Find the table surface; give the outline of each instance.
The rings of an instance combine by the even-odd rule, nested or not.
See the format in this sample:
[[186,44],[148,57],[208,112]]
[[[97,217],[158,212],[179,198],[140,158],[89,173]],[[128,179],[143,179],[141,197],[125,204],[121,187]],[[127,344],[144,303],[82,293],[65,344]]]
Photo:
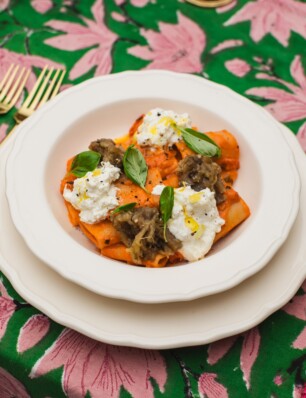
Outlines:
[[[228,86],[268,109],[277,119],[289,126],[306,151],[306,0],[235,0],[228,6],[216,9],[202,9],[179,0],[0,0],[0,80],[11,63],[17,63],[33,68],[27,89],[32,87],[40,68],[46,64],[66,66],[68,72],[62,90],[94,76],[128,70],[163,69],[196,74]],[[238,397],[301,398],[306,396],[306,282],[285,307],[248,332],[207,345],[190,348],[154,351],[112,346],[94,341],[56,323],[25,302],[13,289],[6,277],[0,273],[0,398],[17,397],[36,397],[151,398],[156,397],[195,398],[200,397],[215,398]],[[0,141],[13,125],[14,110],[0,118]]]

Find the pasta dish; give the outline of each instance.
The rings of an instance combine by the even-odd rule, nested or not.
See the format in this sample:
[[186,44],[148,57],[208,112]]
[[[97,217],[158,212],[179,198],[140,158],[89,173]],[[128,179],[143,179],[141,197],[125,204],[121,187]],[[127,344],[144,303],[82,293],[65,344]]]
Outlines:
[[61,182],[60,190],[66,205],[70,222],[87,236],[104,256],[131,264],[149,267],[162,267],[174,265],[186,261],[192,262],[201,259],[210,251],[213,244],[226,235],[250,215],[249,207],[233,188],[239,169],[239,146],[235,137],[226,130],[202,133],[192,123],[188,113],[178,114],[172,111],[155,108],[135,121],[126,135],[115,140],[103,138],[89,143],[88,149],[68,160],[66,173]]

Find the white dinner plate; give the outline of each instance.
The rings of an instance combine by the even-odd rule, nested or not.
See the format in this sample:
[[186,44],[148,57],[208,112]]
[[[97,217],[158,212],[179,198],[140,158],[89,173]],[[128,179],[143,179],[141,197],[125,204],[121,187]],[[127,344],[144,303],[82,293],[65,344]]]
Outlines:
[[[294,153],[302,180],[301,205],[297,219],[286,242],[263,270],[234,288],[225,292],[189,302],[162,304],[139,304],[121,300],[111,299],[95,294],[67,280],[42,263],[28,248],[12,223],[5,194],[4,166],[15,136],[10,136],[0,149],[0,234],[0,267],[10,280],[14,287],[23,298],[56,321],[95,339],[113,344],[158,349],[205,344],[244,331],[254,326],[288,302],[306,277],[306,247],[305,243],[306,229],[306,157],[293,135],[287,128],[283,127],[283,133]],[[13,135],[20,134],[18,130]]]
[[[154,303],[189,300],[229,289],[260,270],[271,258],[286,239],[297,214],[299,203],[299,178],[293,156],[281,134],[279,125],[266,111],[226,87],[196,76],[163,71],[128,72],[91,79],[62,93],[39,110],[21,126],[14,147],[8,160],[7,177],[7,194],[14,224],[34,254],[64,277],[102,295],[139,302]],[[252,215],[246,221],[218,243],[203,260],[174,267],[156,269],[131,266],[99,255],[93,245],[69,223],[62,197],[59,193],[60,180],[64,176],[66,161],[77,153],[86,150],[91,141],[103,137],[117,137],[125,134],[138,116],[156,106],[190,114],[194,124],[204,131],[227,129],[236,136],[241,150],[241,166],[235,188],[250,207]]]

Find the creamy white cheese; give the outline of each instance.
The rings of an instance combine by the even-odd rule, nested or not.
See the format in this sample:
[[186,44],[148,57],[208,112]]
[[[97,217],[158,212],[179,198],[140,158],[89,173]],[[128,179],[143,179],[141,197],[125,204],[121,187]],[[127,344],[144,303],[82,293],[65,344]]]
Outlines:
[[[190,186],[183,187],[174,189],[174,205],[171,217],[167,224],[167,226],[173,235],[182,242],[182,248],[178,251],[189,261],[195,261],[203,258],[210,249],[213,243],[216,233],[220,232],[222,226],[225,222],[219,215],[216,204],[214,192],[207,188],[197,192],[193,190]],[[153,190],[152,194],[160,195],[164,187],[163,185],[157,185]]]
[[118,206],[119,202],[116,196],[117,189],[112,183],[118,179],[120,175],[120,169],[107,162],[101,162],[101,167],[97,168],[93,171],[87,173],[84,177],[78,178],[74,181],[73,190],[69,190],[66,186],[63,195],[66,200],[71,203],[74,208],[80,211],[80,220],[89,224],[93,224],[106,218],[108,212]]
[[155,108],[148,112],[144,117],[142,124],[140,125],[136,134],[136,138],[139,145],[144,146],[148,145],[165,146],[171,146],[182,139],[180,131],[174,127],[175,125],[186,128],[190,128],[192,126],[190,116],[186,113],[178,114],[170,110],[164,110],[160,108]]

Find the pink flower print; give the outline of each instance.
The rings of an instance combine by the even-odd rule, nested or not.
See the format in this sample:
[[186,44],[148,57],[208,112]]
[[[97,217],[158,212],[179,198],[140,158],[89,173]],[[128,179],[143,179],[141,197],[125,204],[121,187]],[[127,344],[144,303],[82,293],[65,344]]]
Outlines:
[[260,343],[261,338],[257,328],[253,328],[248,332],[246,334],[244,340],[240,358],[240,366],[243,373],[244,379],[246,383],[247,389],[250,389],[250,377],[252,368],[258,356],[259,349]]
[[39,13],[44,14],[52,8],[53,4],[51,0],[32,0],[31,2],[31,6]]
[[1,293],[0,300],[0,341],[4,335],[6,331],[7,325],[10,319],[15,311],[16,307],[16,305],[13,300],[8,294],[6,289],[2,281],[0,279],[0,295]]
[[10,398],[14,397],[23,398],[30,398],[30,397],[26,391],[25,387],[14,377],[4,369],[0,367],[0,378],[1,394],[1,398]]
[[304,328],[293,343],[292,346],[297,349],[304,350],[306,347],[306,327],[304,327]]
[[[250,387],[250,377],[253,366],[258,356],[259,347],[261,338],[259,332],[257,328],[254,328],[243,334],[243,340],[241,352],[240,357],[240,367],[242,371],[246,385],[249,390]],[[232,336],[210,344],[208,350],[208,356],[207,361],[210,365],[214,365],[227,354],[237,340],[239,335],[235,336]]]
[[79,77],[87,72],[91,69],[96,66],[95,76],[102,75],[110,73],[112,66],[112,62],[111,53],[112,47],[118,36],[107,28],[104,22],[104,9],[102,4],[102,0],[97,0],[91,8],[94,20],[83,17],[82,18],[86,26],[72,22],[67,22],[56,20],[52,20],[46,23],[46,25],[60,31],[66,32],[66,34],[57,36],[46,40],[45,43],[56,48],[67,51],[73,51],[96,46],[88,51],[78,61],[70,71],[69,78],[73,80]]
[[237,58],[235,59],[229,60],[225,62],[225,66],[230,72],[238,77],[244,77],[251,69],[250,65],[245,61],[241,59]]
[[84,397],[88,390],[93,398],[119,398],[120,390],[122,386],[135,398],[154,398],[154,393],[150,378],[154,378],[161,391],[163,391],[167,376],[164,359],[157,351],[145,350],[108,345],[98,342],[69,329],[65,329],[55,342],[36,363],[31,372],[30,377],[38,377],[62,366],[64,367],[62,381],[64,393],[70,397]]
[[306,398],[306,383],[303,384],[305,385],[295,385],[293,389],[293,393],[292,397],[295,398]]
[[223,13],[228,11],[234,8],[237,4],[237,0],[234,0],[228,4],[224,6],[218,7],[217,10],[218,13]]
[[143,7],[149,3],[151,1],[149,0],[131,0],[131,4],[137,7]]
[[156,32],[152,30],[147,30],[141,29],[141,33],[148,40],[148,46],[143,46],[139,45],[129,48],[128,51],[132,55],[152,62],[144,69],[166,69],[174,71],[192,73],[196,72],[200,73],[203,68],[201,61],[201,56],[206,44],[206,37],[204,33],[196,23],[179,12],[178,13],[178,24],[174,25],[160,22],[159,27],[160,32]]
[[291,302],[290,302],[282,308],[285,312],[302,320],[306,321],[306,294],[302,294],[304,295],[295,296]]
[[266,106],[266,107],[280,122],[288,122],[303,119],[306,117],[306,77],[301,62],[301,58],[297,55],[291,64],[291,75],[297,84],[293,84],[272,76],[262,73],[257,75],[257,78],[264,79],[277,82],[283,85],[287,89],[283,89],[274,87],[268,87],[252,88],[245,93],[274,101],[273,103]]
[[239,336],[232,336],[210,344],[208,350],[208,356],[207,361],[210,365],[214,365],[215,364],[221,359],[224,357],[234,344],[238,337]]
[[8,124],[3,123],[3,124],[0,125],[0,143],[5,139],[8,128],[9,127]]
[[[297,138],[303,150],[306,152],[306,121],[300,128],[297,134]],[[1,141],[1,137],[0,139]]]
[[256,42],[260,41],[266,34],[270,33],[284,46],[288,46],[288,41],[290,37],[290,32],[294,31],[306,39],[306,26],[305,22],[306,16],[306,4],[293,0],[258,0],[254,2],[249,2],[225,23],[226,26],[235,24],[244,21],[251,20],[251,37]]
[[201,398],[228,398],[228,395],[227,390],[222,384],[217,381],[216,382],[217,374],[213,373],[203,373],[200,377],[198,383],[198,387],[200,395]]
[[276,375],[273,380],[275,384],[275,385],[279,386],[283,384],[283,379],[281,375]]
[[127,18],[124,15],[114,11],[111,14],[112,18],[117,21],[120,22],[125,22]]
[[6,9],[8,7],[10,0],[0,0],[0,11],[2,11]]
[[220,43],[216,46],[210,51],[211,54],[215,54],[221,51],[231,48],[241,46],[243,45],[243,41],[242,40],[238,40],[230,39],[231,40],[226,40]]
[[[147,5],[151,0],[131,0],[131,4],[136,7],[143,7]],[[125,3],[127,1],[125,0],[115,0],[115,3],[119,6]]]
[[28,320],[25,324],[21,329],[19,335],[17,345],[17,352],[21,353],[29,349],[38,344],[47,333],[50,326],[50,322],[47,316],[41,314],[37,314],[28,319]]
[[[50,66],[53,66],[60,69],[63,66],[46,58],[38,56],[30,55],[26,55],[13,52],[3,48],[0,48],[0,81],[12,63],[13,64],[22,66],[29,68],[35,67],[42,68],[47,64]],[[30,75],[27,81],[26,87],[28,91],[32,88],[36,81],[36,75],[31,71]]]

